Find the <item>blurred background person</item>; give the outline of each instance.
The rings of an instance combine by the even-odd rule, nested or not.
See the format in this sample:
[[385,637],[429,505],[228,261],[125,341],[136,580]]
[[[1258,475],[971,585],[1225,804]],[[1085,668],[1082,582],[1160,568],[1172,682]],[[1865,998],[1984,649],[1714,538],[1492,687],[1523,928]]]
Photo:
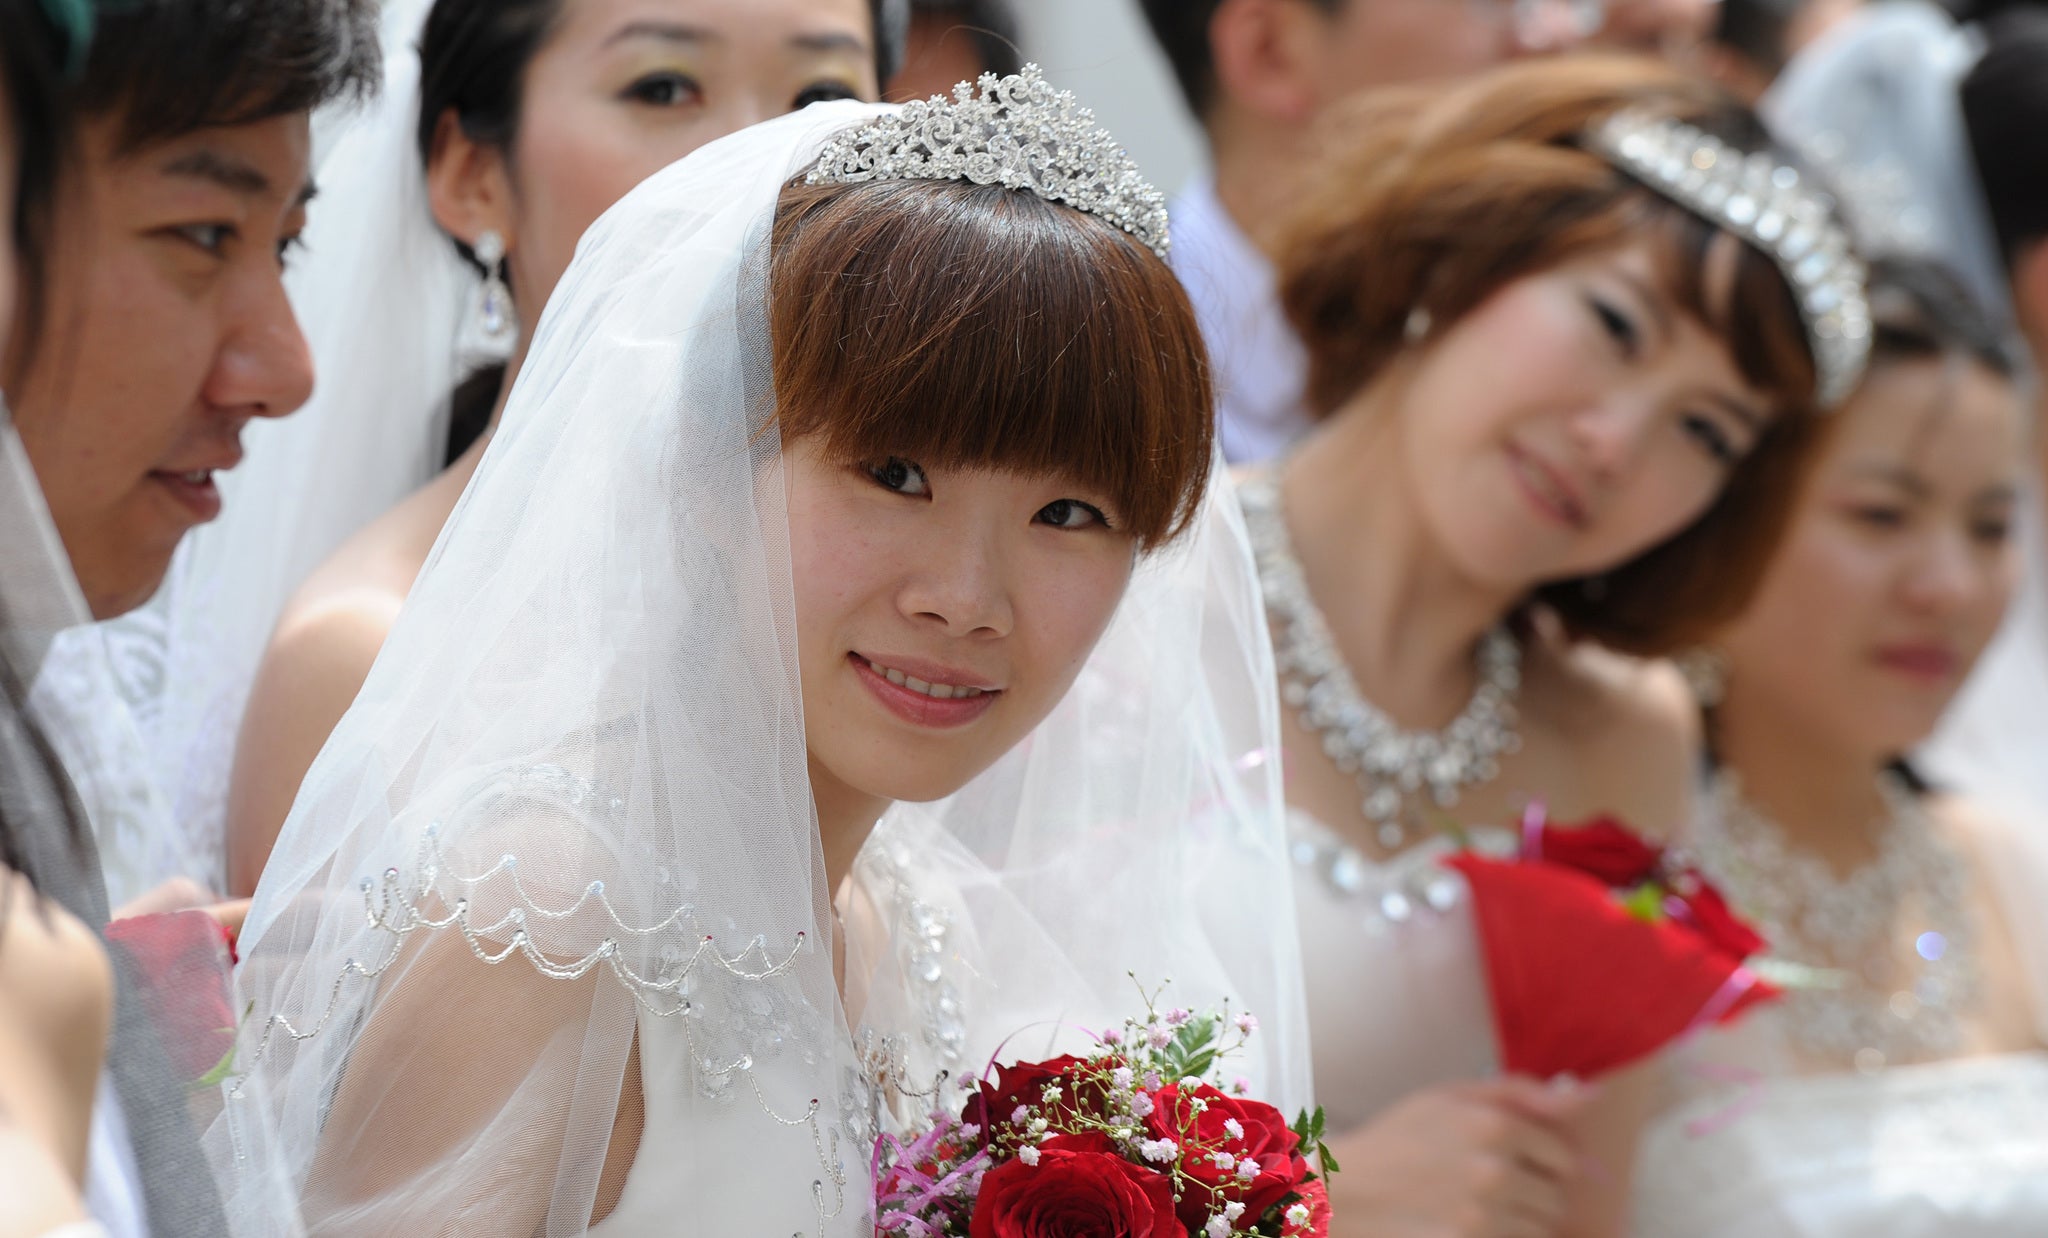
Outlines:
[[[1814,233],[1814,261],[1797,268],[1719,207],[1656,187],[1662,159],[1732,171],[1752,154],[1787,168],[1754,115],[1708,82],[1640,57],[1522,63],[1447,85],[1372,93],[1337,114],[1284,235],[1279,262],[1281,299],[1306,348],[1317,431],[1240,488],[1267,598],[1285,712],[1284,760],[1317,1088],[1343,1169],[1332,1186],[1339,1235],[1610,1235],[1625,1232],[1630,1160],[1654,1074],[1632,1068],[1577,1093],[1500,1072],[1507,1060],[1469,891],[1442,863],[1463,848],[1514,851],[1514,826],[1534,804],[1562,823],[1610,817],[1655,838],[1681,833],[1694,811],[1698,724],[1671,668],[1635,658],[1679,650],[1743,608],[1781,532],[1821,409],[1842,398],[1860,366],[1852,314],[1807,316],[1804,304],[1860,304],[1859,276],[1824,200],[1793,186],[1766,206]],[[1632,107],[1655,117],[1651,158],[1633,165],[1593,136],[1597,126]]]
[[1142,0],[1154,39],[1170,62],[1187,108],[1202,126],[1210,159],[1209,174],[1189,185],[1173,202],[1173,260],[1197,307],[1217,373],[1220,436],[1227,459],[1239,463],[1268,459],[1281,452],[1312,423],[1302,403],[1305,358],[1278,305],[1272,264],[1279,220],[1317,157],[1311,136],[1317,120],[1342,101],[1375,87],[1463,75],[1524,55],[1566,49],[1599,24],[1597,0]]
[[956,83],[976,80],[985,72],[1007,77],[1020,71],[1024,62],[1017,19],[1010,0],[910,0],[907,34],[899,68],[885,83],[883,97],[888,102],[905,102],[937,95],[950,97]]
[[1690,845],[1706,874],[1769,942],[1773,961],[1808,969],[1804,981],[1738,1025],[1704,1031],[1672,1059],[1666,1110],[1647,1131],[1638,1162],[1634,1233],[1645,1238],[1790,1238],[1809,1234],[1999,1236],[2048,1233],[2048,839],[2037,822],[2013,823],[1971,797],[1934,788],[1902,757],[1927,737],[1998,626],[2018,569],[2013,535],[2026,468],[2027,417],[2004,336],[1944,271],[1917,263],[1879,262],[1873,273],[1874,357],[1859,394],[1824,425],[1821,455],[1802,485],[1791,527],[1749,609],[1711,636],[1701,685],[1713,758],[1710,795]]

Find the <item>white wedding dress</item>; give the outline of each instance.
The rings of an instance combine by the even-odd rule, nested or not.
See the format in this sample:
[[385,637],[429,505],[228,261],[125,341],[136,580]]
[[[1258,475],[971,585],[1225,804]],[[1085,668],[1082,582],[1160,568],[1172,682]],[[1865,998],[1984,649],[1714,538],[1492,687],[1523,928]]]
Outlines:
[[[2048,1049],[1942,1060],[1863,1073],[1798,1073],[1786,1068],[1788,1036],[1783,1009],[1764,1007],[1732,1027],[1705,1032],[1670,1060],[1674,1103],[1647,1127],[1637,1155],[1633,1233],[1640,1238],[1833,1238],[2035,1238],[2048,1233]],[[1984,867],[1999,883],[1997,897],[1978,913],[2004,916],[2018,951],[2041,1045],[2048,1042],[2048,839],[2015,831],[1985,837]]]
[[865,845],[847,889],[827,892],[804,738],[782,449],[774,428],[765,294],[771,226],[786,181],[811,167],[827,138],[895,110],[831,103],[710,143],[637,187],[594,225],[548,306],[497,433],[356,701],[308,774],[250,910],[238,983],[250,1007],[210,1148],[229,1171],[231,1217],[245,1233],[873,1234],[868,1185],[875,1129],[930,1112],[942,1076],[1060,1049],[1143,1008],[1131,974],[1197,1010],[1230,998],[1265,1025],[1241,1071],[1260,1095],[1288,1109],[1308,1103],[1307,1049],[1276,768],[1251,756],[1278,751],[1272,661],[1248,542],[1221,464],[1188,536],[1139,560],[1122,604],[1070,692],[1022,744],[946,801],[891,808]]
[[[1463,876],[1441,864],[1454,845],[1441,836],[1419,844],[1382,863],[1370,859],[1317,820],[1295,810],[1289,820],[1290,843],[1296,867],[1296,905],[1309,1005],[1314,1080],[1332,1129],[1340,1132],[1365,1124],[1392,1103],[1421,1088],[1498,1075],[1500,1056],[1470,894]],[[1513,852],[1514,838],[1503,830],[1478,830],[1471,837],[1476,848],[1499,855]]]

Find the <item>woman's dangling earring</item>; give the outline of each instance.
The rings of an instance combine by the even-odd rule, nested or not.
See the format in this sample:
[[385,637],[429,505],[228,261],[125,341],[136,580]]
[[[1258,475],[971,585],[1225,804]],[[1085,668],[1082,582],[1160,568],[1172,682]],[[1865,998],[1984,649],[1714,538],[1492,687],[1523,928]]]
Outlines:
[[1729,669],[1729,661],[1725,653],[1713,647],[1701,645],[1685,650],[1674,657],[1674,662],[1702,709],[1710,710],[1719,706],[1725,698]]
[[472,248],[478,262],[484,269],[484,278],[476,297],[473,316],[477,337],[487,349],[509,357],[518,337],[517,313],[505,275],[506,245],[498,231],[487,229],[479,235]]
[[1426,308],[1417,306],[1409,312],[1404,325],[1404,340],[1411,345],[1419,343],[1427,337],[1433,325],[1432,316]]

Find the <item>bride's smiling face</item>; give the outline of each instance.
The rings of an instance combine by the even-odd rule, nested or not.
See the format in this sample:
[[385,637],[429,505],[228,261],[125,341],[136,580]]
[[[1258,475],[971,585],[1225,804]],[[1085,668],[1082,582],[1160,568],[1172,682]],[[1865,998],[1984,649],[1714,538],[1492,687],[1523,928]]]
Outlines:
[[1673,535],[1699,517],[1722,491],[1737,463],[1755,447],[1774,413],[1769,398],[1746,382],[1726,343],[1683,309],[1663,286],[1652,248],[1640,242],[1585,255],[1507,284],[1424,343],[1400,400],[1400,455],[1425,521],[1450,559],[1473,580],[1516,593],[1546,582],[1606,572]]
[[932,801],[956,791],[1022,739],[1063,697],[1104,632],[1130,580],[1138,547],[1105,497],[1054,476],[928,468],[902,458],[843,464],[802,440],[784,446],[805,727],[814,782],[829,779],[857,795],[882,800]]

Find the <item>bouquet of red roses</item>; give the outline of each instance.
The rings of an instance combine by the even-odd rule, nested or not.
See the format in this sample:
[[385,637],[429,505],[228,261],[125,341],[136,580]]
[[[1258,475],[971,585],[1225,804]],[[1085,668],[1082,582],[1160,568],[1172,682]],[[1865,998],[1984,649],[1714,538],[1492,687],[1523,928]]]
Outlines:
[[1575,828],[1552,824],[1538,806],[1524,816],[1520,854],[1507,861],[1466,852],[1447,861],[1468,879],[1486,967],[1495,1026],[1507,1071],[1540,1077],[1594,1077],[1633,1063],[1696,1028],[1729,1021],[1778,992],[1747,964],[1767,943],[1736,917],[1717,890],[1677,852],[1655,845],[1608,817]]
[[1325,1238],[1330,1218],[1325,1186],[1307,1159],[1314,1154],[1325,1177],[1337,1168],[1322,1145],[1322,1113],[1304,1114],[1291,1126],[1273,1106],[1249,1099],[1243,1079],[1223,1088],[1212,1076],[1257,1026],[1252,1016],[1159,1009],[1148,1000],[1148,1014],[1102,1034],[1092,1053],[993,1068],[993,1077],[968,1083],[973,1091],[960,1115],[939,1112],[926,1132],[910,1142],[884,1135],[876,1148],[877,1234],[908,1237],[1043,1238],[1084,1234],[1116,1238],[1224,1238],[1228,1235]]

